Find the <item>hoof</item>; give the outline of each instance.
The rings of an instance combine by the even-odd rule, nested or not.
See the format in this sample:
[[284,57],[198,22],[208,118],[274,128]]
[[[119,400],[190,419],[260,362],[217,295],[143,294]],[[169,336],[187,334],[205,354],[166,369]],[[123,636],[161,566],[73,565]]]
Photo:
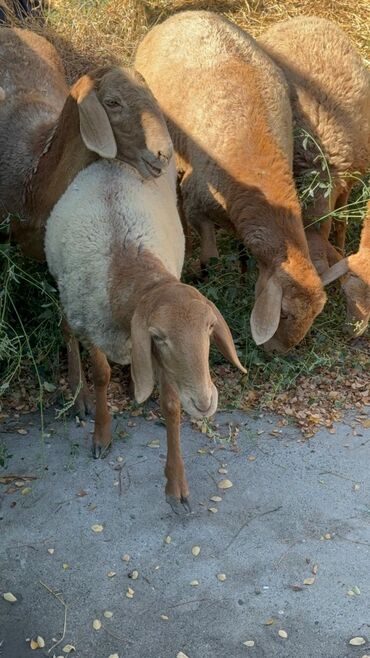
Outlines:
[[109,443],[109,444],[105,446],[101,446],[98,444],[94,444],[92,448],[92,454],[94,459],[103,459],[107,456],[110,451],[112,444],[113,443]]
[[166,494],[166,502],[170,505],[173,512],[179,515],[189,514],[192,512],[190,504],[187,497],[183,497],[183,496],[179,499],[172,495]]

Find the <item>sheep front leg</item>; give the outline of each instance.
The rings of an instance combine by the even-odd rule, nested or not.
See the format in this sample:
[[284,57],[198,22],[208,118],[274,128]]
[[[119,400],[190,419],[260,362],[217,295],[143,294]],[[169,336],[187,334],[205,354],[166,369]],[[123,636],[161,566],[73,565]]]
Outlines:
[[68,372],[68,380],[72,393],[75,398],[74,406],[76,413],[81,420],[85,419],[87,414],[94,414],[94,406],[91,395],[88,388],[84,372],[82,368],[80,354],[79,343],[77,339],[73,334],[66,319],[62,318],[62,330],[67,348]]
[[184,464],[181,452],[180,437],[181,407],[178,395],[162,374],[160,382],[160,396],[161,410],[166,422],[167,440],[167,457],[165,469],[165,473],[167,480],[165,491],[167,500],[174,512],[178,514],[184,511],[190,512],[191,510],[188,500],[189,490],[186,478]]
[[92,450],[94,459],[102,458],[106,455],[111,444],[112,439],[111,432],[111,417],[108,409],[107,400],[107,391],[110,379],[111,370],[105,355],[102,351],[95,347],[90,347],[90,353],[92,364],[92,375],[94,384],[96,400],[96,405],[95,424],[93,436],[93,445]]

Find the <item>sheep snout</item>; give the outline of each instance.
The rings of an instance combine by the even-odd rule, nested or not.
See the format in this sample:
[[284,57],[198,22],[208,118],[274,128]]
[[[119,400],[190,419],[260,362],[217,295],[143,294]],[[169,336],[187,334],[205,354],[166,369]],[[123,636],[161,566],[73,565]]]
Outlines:
[[185,410],[191,417],[198,418],[209,417],[214,415],[217,409],[218,401],[218,391],[214,384],[211,381],[211,385],[206,388],[207,389],[201,388],[198,393],[193,391],[189,392],[185,391],[180,391],[180,398],[182,405]]

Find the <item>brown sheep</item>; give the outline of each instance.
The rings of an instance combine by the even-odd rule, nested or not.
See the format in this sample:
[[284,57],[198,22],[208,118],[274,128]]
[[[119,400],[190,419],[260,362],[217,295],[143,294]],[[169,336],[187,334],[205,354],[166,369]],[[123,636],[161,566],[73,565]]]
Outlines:
[[182,173],[181,190],[185,217],[201,235],[201,263],[205,264],[211,256],[217,256],[214,223],[236,233],[256,258],[259,270],[255,303],[251,316],[252,335],[256,343],[284,353],[301,340],[324,305],[326,297],[319,278],[310,260],[292,173],[292,136],[291,113],[287,86],[282,74],[253,39],[226,19],[211,12],[191,11],[177,14],[151,29],[139,45],[135,59],[135,66],[144,76],[165,114],[176,151],[178,170]]
[[[330,229],[330,214],[335,210],[346,206],[353,181],[351,174],[365,173],[370,163],[370,74],[346,34],[334,23],[322,18],[302,16],[286,20],[271,27],[262,34],[258,42],[280,67],[285,75],[289,86],[293,117],[297,135],[294,146],[294,173],[298,180],[312,170],[318,171],[321,187],[316,187],[313,198],[309,197],[303,212],[311,258],[320,274],[341,258],[328,241]],[[345,241],[345,222],[337,222],[337,246],[343,253]],[[319,225],[318,220],[323,216],[327,221]],[[321,169],[323,155],[327,164]],[[303,134],[313,136],[304,139]]]

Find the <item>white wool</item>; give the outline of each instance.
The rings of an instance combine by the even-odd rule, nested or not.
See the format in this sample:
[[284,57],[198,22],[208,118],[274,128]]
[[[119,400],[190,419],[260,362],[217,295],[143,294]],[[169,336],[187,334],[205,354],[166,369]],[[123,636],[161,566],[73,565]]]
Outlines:
[[[168,170],[158,178],[144,181],[131,166],[122,163],[99,160],[78,174],[54,207],[47,222],[45,244],[46,256],[50,271],[57,281],[64,310],[72,329],[81,339],[94,344],[105,352],[110,359],[120,363],[129,363],[129,337],[122,328],[113,325],[109,295],[109,271],[112,254],[117,247],[121,247],[123,259],[126,248],[134,247],[144,249],[160,259],[169,272],[179,279],[184,259],[184,238],[176,203],[176,172],[173,160]],[[122,281],[121,302],[129,296],[131,281]]]

